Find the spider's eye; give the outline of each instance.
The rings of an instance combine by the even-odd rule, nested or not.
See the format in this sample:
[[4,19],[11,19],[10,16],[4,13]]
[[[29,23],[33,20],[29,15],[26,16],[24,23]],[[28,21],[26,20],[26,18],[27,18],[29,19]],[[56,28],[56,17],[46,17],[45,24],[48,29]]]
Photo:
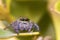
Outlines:
[[22,18],[19,20],[24,21],[29,21],[29,19],[27,18]]
[[29,19],[25,19],[25,21],[29,21]]
[[24,19],[19,19],[22,21],[24,21]]

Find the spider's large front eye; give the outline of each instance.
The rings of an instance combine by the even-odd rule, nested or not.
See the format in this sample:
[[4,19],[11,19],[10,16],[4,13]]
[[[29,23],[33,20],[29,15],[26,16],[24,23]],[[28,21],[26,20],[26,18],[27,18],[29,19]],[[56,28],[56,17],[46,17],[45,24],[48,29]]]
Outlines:
[[24,19],[19,19],[22,21],[24,21]]
[[24,20],[27,21],[29,21],[29,19]]

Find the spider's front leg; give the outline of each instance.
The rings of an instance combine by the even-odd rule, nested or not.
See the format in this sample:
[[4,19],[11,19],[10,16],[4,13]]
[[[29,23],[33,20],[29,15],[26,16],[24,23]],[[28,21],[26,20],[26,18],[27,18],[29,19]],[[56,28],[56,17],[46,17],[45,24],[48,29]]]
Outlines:
[[19,37],[19,30],[17,29],[15,29],[15,31]]
[[5,30],[10,28],[10,25],[7,26],[6,24],[6,27],[3,29]]
[[9,27],[5,27],[4,30],[5,30]]

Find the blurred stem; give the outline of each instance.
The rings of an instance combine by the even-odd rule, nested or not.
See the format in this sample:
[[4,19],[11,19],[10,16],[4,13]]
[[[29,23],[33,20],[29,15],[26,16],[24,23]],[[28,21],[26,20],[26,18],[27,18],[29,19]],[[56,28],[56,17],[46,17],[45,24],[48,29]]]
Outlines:
[[11,0],[6,0],[6,4],[8,12],[8,14],[6,18],[6,20],[10,23],[14,21],[15,19],[10,13],[10,8]]
[[56,40],[60,40],[60,13],[56,12],[54,6],[55,8],[56,2],[60,1],[58,0],[50,0],[49,3],[49,5],[48,6],[51,13],[52,18],[55,30],[56,38]]

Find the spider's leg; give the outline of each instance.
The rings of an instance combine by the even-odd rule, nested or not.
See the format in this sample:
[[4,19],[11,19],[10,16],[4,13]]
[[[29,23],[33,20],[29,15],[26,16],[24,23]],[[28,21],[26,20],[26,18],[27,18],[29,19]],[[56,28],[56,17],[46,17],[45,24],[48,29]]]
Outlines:
[[28,32],[31,32],[31,29],[29,27]]
[[17,29],[15,29],[15,31],[17,34],[18,36],[19,34],[19,30]]
[[9,27],[5,27],[4,30],[5,30]]

